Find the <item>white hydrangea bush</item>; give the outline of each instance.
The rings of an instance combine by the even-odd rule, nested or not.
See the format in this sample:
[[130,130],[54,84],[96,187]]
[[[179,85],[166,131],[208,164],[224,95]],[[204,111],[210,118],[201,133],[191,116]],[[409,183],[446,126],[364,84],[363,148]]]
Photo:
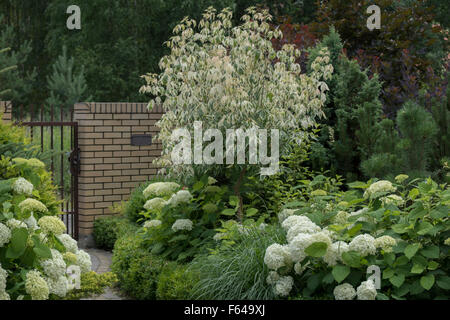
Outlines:
[[242,17],[243,24],[232,27],[232,9],[224,9],[219,13],[212,7],[206,10],[200,22],[186,18],[173,29],[174,36],[166,43],[171,52],[160,60],[161,74],[144,74],[146,83],[139,91],[156,97],[149,102],[149,109],[161,104],[165,112],[157,126],[161,129],[158,138],[162,141],[163,151],[158,164],[164,168],[170,168],[169,173],[180,176],[193,174],[192,165],[172,163],[171,154],[177,142],[170,138],[174,128],[187,128],[193,137],[194,121],[202,121],[203,128],[207,129],[211,128],[220,130],[225,137],[226,129],[240,128],[244,130],[251,128],[280,130],[280,152],[285,152],[287,145],[282,141],[293,140],[299,143],[307,136],[306,130],[315,124],[315,119],[324,116],[322,107],[326,99],[325,93],[328,88],[324,80],[330,79],[333,69],[330,63],[329,53],[325,48],[312,64],[312,71],[308,74],[301,74],[300,65],[295,62],[302,53],[292,45],[285,44],[279,52],[274,50],[271,40],[283,37],[281,30],[270,28],[271,16],[266,9],[258,11],[255,7],[247,8],[247,14]]
[[[76,240],[66,233],[66,226],[59,217],[43,215],[36,221],[35,213],[41,215],[48,212],[47,208],[41,201],[31,198],[27,198],[18,204],[19,214],[7,211],[0,214],[0,248],[5,254],[0,257],[0,300],[21,299],[44,300],[55,298],[64,298],[69,291],[73,289],[72,280],[67,272],[69,266],[78,267],[82,273],[91,271],[92,263],[89,254],[79,248]],[[25,179],[17,179],[12,191],[21,195],[29,196],[32,189]],[[29,264],[23,266],[21,259],[25,251],[30,249],[36,253],[34,258],[33,269],[29,269]],[[26,276],[21,290],[13,289],[17,284],[14,279],[20,279],[22,274]],[[21,248],[19,252],[12,251],[12,241],[15,241],[14,248]],[[9,260],[3,261],[3,256]],[[22,219],[18,217],[28,216]],[[7,265],[9,269],[5,269]]]

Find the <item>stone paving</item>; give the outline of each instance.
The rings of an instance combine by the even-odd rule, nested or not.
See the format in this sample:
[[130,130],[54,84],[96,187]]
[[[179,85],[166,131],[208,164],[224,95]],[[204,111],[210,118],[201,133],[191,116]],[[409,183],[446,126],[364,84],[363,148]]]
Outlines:
[[[112,252],[96,249],[91,248],[84,250],[91,256],[92,266],[92,270],[100,274],[110,271],[111,260],[112,256]],[[97,295],[82,299],[80,300],[126,300],[127,298],[122,295],[116,288],[110,287],[111,288],[106,288],[103,294]]]

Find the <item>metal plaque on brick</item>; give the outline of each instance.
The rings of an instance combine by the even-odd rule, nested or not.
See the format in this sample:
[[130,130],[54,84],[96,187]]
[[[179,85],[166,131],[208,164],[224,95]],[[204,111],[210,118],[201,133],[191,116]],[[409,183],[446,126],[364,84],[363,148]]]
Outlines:
[[152,138],[150,134],[137,134],[135,135],[131,135],[131,145],[136,146],[146,146],[151,145],[152,139]]

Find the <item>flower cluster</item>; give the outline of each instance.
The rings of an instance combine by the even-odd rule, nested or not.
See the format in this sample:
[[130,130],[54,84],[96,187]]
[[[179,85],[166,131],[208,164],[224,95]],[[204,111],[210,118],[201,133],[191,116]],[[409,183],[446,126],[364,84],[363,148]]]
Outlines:
[[40,262],[41,265],[44,271],[45,275],[52,279],[57,279],[60,277],[65,275],[66,269],[66,263],[65,263],[62,255],[59,251],[55,249],[51,249],[52,257],[51,259],[47,259]]
[[44,233],[51,233],[55,235],[59,235],[63,234],[66,230],[66,227],[63,221],[59,218],[55,216],[44,216],[39,219],[38,224],[41,228]]
[[159,220],[155,219],[153,220],[149,220],[144,223],[144,227],[147,228],[157,227],[161,225],[163,223]]
[[399,206],[403,205],[404,201],[403,198],[397,195],[393,194],[387,196],[380,198],[380,199],[384,205],[391,204],[395,204],[393,205]]
[[395,192],[396,188],[394,187],[390,181],[385,180],[381,180],[371,184],[366,190],[364,193],[364,198],[371,198],[376,197],[381,194],[384,193]]
[[267,248],[265,253],[264,262],[268,267],[268,268],[276,271],[280,268],[285,267],[289,267],[292,263],[289,250],[287,246],[278,244],[272,244]]
[[193,198],[191,194],[188,190],[181,190],[176,193],[172,195],[168,202],[168,204],[173,205],[171,206],[176,206],[180,204],[187,203]]
[[163,198],[157,197],[146,201],[145,205],[144,203],[144,208],[147,210],[160,210],[166,205],[166,201]]
[[360,300],[375,300],[377,293],[374,282],[372,280],[368,280],[363,282],[358,286],[357,291],[357,299]]
[[143,194],[146,199],[150,198],[151,197],[166,197],[172,195],[176,190],[180,188],[180,185],[176,183],[172,182],[157,182],[151,184],[144,189]]
[[390,236],[385,235],[377,238],[374,240],[374,244],[376,248],[380,248],[386,252],[392,252],[392,247],[394,247],[396,245],[397,241],[393,238]]
[[342,284],[337,286],[336,286],[334,290],[333,291],[334,296],[336,300],[352,300],[354,299],[356,295],[356,291],[351,284],[345,283]]
[[2,247],[9,242],[9,241],[11,237],[11,232],[9,228],[5,225],[1,223],[0,224],[0,247]]
[[75,254],[78,250],[78,246],[77,241],[73,239],[70,235],[66,234],[61,234],[56,237],[61,241],[67,251],[68,252],[73,253]]
[[78,250],[76,253],[77,260],[77,264],[80,268],[82,273],[88,272],[91,271],[92,264],[91,259],[88,253],[83,250]]
[[40,272],[36,270],[32,270],[27,272],[26,276],[25,287],[27,293],[31,296],[32,300],[47,300],[49,297],[49,288],[47,283],[43,277],[42,277]]
[[19,208],[23,211],[33,212],[37,212],[44,213],[48,211],[47,207],[41,202],[38,200],[30,198],[28,198],[19,203]]
[[15,192],[19,194],[23,194],[29,196],[31,196],[34,188],[32,184],[27,180],[21,177],[20,177],[13,183],[12,188]]
[[6,221],[6,225],[12,230],[18,228],[27,228],[28,226],[23,222],[13,218]]
[[348,250],[352,251],[356,251],[357,252],[363,257],[377,253],[376,252],[375,240],[371,235],[367,234],[361,234],[352,239],[352,240],[349,244]]
[[294,214],[296,210],[294,209],[283,209],[280,213],[279,211],[278,218],[279,222],[282,223],[285,219]]
[[192,230],[193,224],[193,223],[191,220],[187,219],[179,219],[175,221],[175,222],[172,226],[172,230],[175,232],[182,230],[186,230],[188,231]]

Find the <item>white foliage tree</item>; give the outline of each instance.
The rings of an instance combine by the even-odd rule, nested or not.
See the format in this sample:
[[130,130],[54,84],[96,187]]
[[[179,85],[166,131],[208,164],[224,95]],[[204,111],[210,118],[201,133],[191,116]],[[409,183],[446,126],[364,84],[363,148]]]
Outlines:
[[[170,138],[174,128],[187,128],[193,137],[194,121],[201,121],[205,129],[211,128],[218,129],[225,135],[226,129],[278,129],[280,133],[280,154],[285,153],[288,149],[287,140],[294,140],[299,142],[306,137],[308,128],[315,124],[315,118],[323,116],[322,107],[326,99],[325,92],[328,88],[324,81],[330,78],[333,70],[327,49],[323,49],[312,65],[312,72],[308,74],[301,74],[300,65],[294,62],[302,53],[291,45],[286,45],[278,52],[274,50],[271,39],[283,37],[281,31],[270,27],[271,16],[267,10],[261,10],[251,7],[242,18],[243,24],[232,28],[232,13],[230,9],[224,9],[218,15],[214,8],[208,8],[199,23],[186,17],[173,29],[174,35],[167,43],[172,52],[160,60],[161,74],[145,74],[146,85],[141,88],[141,92],[148,93],[154,97],[149,104],[149,108],[153,108],[156,104],[161,104],[165,113],[157,124],[160,128],[159,138],[163,145],[163,154],[159,163],[164,167],[169,167],[172,174],[182,175],[191,174],[194,168],[190,165],[173,165],[170,156],[177,142]],[[238,197],[241,181],[249,165],[240,165],[240,173],[235,190]],[[226,165],[217,165],[223,169]]]

